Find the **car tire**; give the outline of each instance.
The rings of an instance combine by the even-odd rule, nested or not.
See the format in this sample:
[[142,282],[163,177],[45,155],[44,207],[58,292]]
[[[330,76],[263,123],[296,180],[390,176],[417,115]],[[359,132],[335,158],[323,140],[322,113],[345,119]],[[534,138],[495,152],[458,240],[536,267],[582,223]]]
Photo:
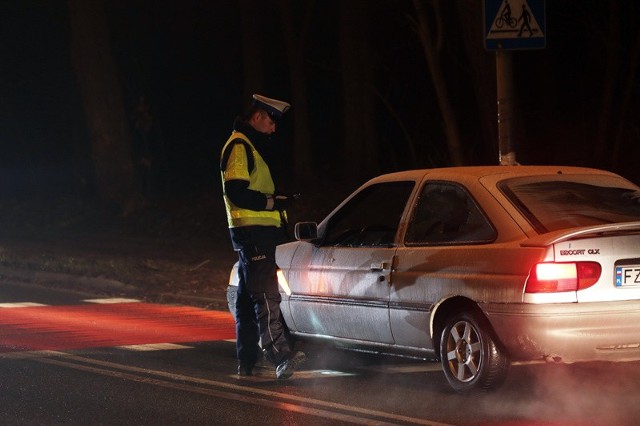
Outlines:
[[498,387],[505,381],[510,365],[510,360],[504,351],[493,337],[493,333],[486,319],[473,313],[463,312],[450,316],[443,330],[440,343],[440,357],[445,377],[453,389],[462,394],[470,391],[487,391]]

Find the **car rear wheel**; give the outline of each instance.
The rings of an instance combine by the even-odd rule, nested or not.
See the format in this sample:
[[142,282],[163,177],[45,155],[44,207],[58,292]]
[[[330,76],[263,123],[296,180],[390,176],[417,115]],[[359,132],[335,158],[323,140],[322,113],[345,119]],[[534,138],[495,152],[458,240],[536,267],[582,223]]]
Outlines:
[[452,388],[458,392],[468,392],[474,390],[485,391],[499,387],[505,380],[510,365],[510,361],[493,337],[492,331],[486,320],[478,315],[466,312],[453,315],[449,318],[443,331],[440,345],[441,361],[444,373]]

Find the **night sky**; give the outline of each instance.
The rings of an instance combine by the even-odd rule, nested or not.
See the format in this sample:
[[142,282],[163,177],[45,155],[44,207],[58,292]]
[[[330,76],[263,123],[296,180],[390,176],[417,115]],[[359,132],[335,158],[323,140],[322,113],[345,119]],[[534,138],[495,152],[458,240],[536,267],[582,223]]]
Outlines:
[[[133,134],[136,102],[144,95],[154,119],[153,140],[163,159],[159,180],[162,195],[219,192],[218,152],[229,134],[233,120],[250,100],[244,98],[241,17],[240,2],[223,0],[209,1],[107,0],[112,46]],[[640,79],[637,74],[640,6],[620,0],[617,19],[609,21],[607,4],[614,2],[568,0],[560,2],[547,1],[547,48],[513,53],[519,129],[516,147],[519,162],[529,164],[559,163],[609,168],[639,183],[640,174],[634,160],[640,153]],[[0,198],[55,193],[78,195],[94,193],[88,130],[71,60],[71,29],[65,0],[4,0],[0,6],[0,143],[2,148]],[[379,133],[381,159],[377,159],[379,172],[448,165],[445,134],[423,51],[411,23],[415,13],[412,1],[373,0],[368,4],[370,29],[364,34],[374,53],[372,63],[376,95],[376,127]],[[348,182],[348,159],[342,157],[343,115],[337,0],[320,0],[313,2],[294,1],[294,15],[300,18],[306,6],[314,7],[304,56],[314,162],[319,181],[332,182],[334,177],[350,190],[363,182]],[[470,165],[497,163],[495,108],[495,70],[489,68],[484,81],[471,78],[463,37],[466,31],[476,31],[477,39],[471,45],[476,55],[483,55],[488,67],[495,67],[494,53],[483,49],[481,0],[443,2],[442,48],[440,58]],[[289,74],[275,2],[260,2],[259,32],[264,37],[264,85],[255,91],[284,100],[290,99]],[[611,119],[606,135],[608,147],[614,135],[621,131],[620,161],[612,162],[594,156],[593,149],[602,112],[605,75],[615,75],[614,100],[609,111]],[[290,148],[296,105],[280,127],[277,156],[283,166],[294,160]],[[400,122],[419,144],[418,158],[408,158]],[[464,7],[477,14],[477,21],[461,20],[460,10]],[[607,74],[611,49],[616,49],[614,73]],[[493,99],[478,99],[478,93],[493,93]],[[495,121],[486,124],[480,109]],[[621,40],[613,48],[610,40]]]

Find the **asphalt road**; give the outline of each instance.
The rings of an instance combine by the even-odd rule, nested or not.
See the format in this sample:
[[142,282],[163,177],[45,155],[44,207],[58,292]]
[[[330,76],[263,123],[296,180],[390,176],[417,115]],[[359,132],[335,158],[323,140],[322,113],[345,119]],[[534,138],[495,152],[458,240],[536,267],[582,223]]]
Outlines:
[[504,387],[495,392],[483,395],[458,395],[449,389],[438,363],[337,350],[315,345],[305,346],[310,359],[291,380],[278,382],[270,369],[258,376],[243,378],[236,377],[232,319],[227,312],[176,305],[148,304],[132,300],[96,298],[91,295],[29,287],[4,281],[0,285],[0,415],[2,424],[12,425],[37,424],[212,424],[221,425],[427,424],[506,424],[590,424],[597,425],[636,424],[640,419],[640,363],[613,364],[597,363],[571,366],[538,364],[515,365]]

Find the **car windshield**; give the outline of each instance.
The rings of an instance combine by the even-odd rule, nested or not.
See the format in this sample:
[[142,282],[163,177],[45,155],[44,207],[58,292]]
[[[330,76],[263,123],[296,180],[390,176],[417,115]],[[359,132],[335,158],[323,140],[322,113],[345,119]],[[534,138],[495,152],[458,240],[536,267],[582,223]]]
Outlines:
[[620,178],[601,176],[573,176],[561,177],[549,178],[531,177],[506,180],[500,184],[500,188],[513,203],[535,227],[538,232],[542,233],[574,227],[636,221],[640,221],[640,193],[637,187]]

